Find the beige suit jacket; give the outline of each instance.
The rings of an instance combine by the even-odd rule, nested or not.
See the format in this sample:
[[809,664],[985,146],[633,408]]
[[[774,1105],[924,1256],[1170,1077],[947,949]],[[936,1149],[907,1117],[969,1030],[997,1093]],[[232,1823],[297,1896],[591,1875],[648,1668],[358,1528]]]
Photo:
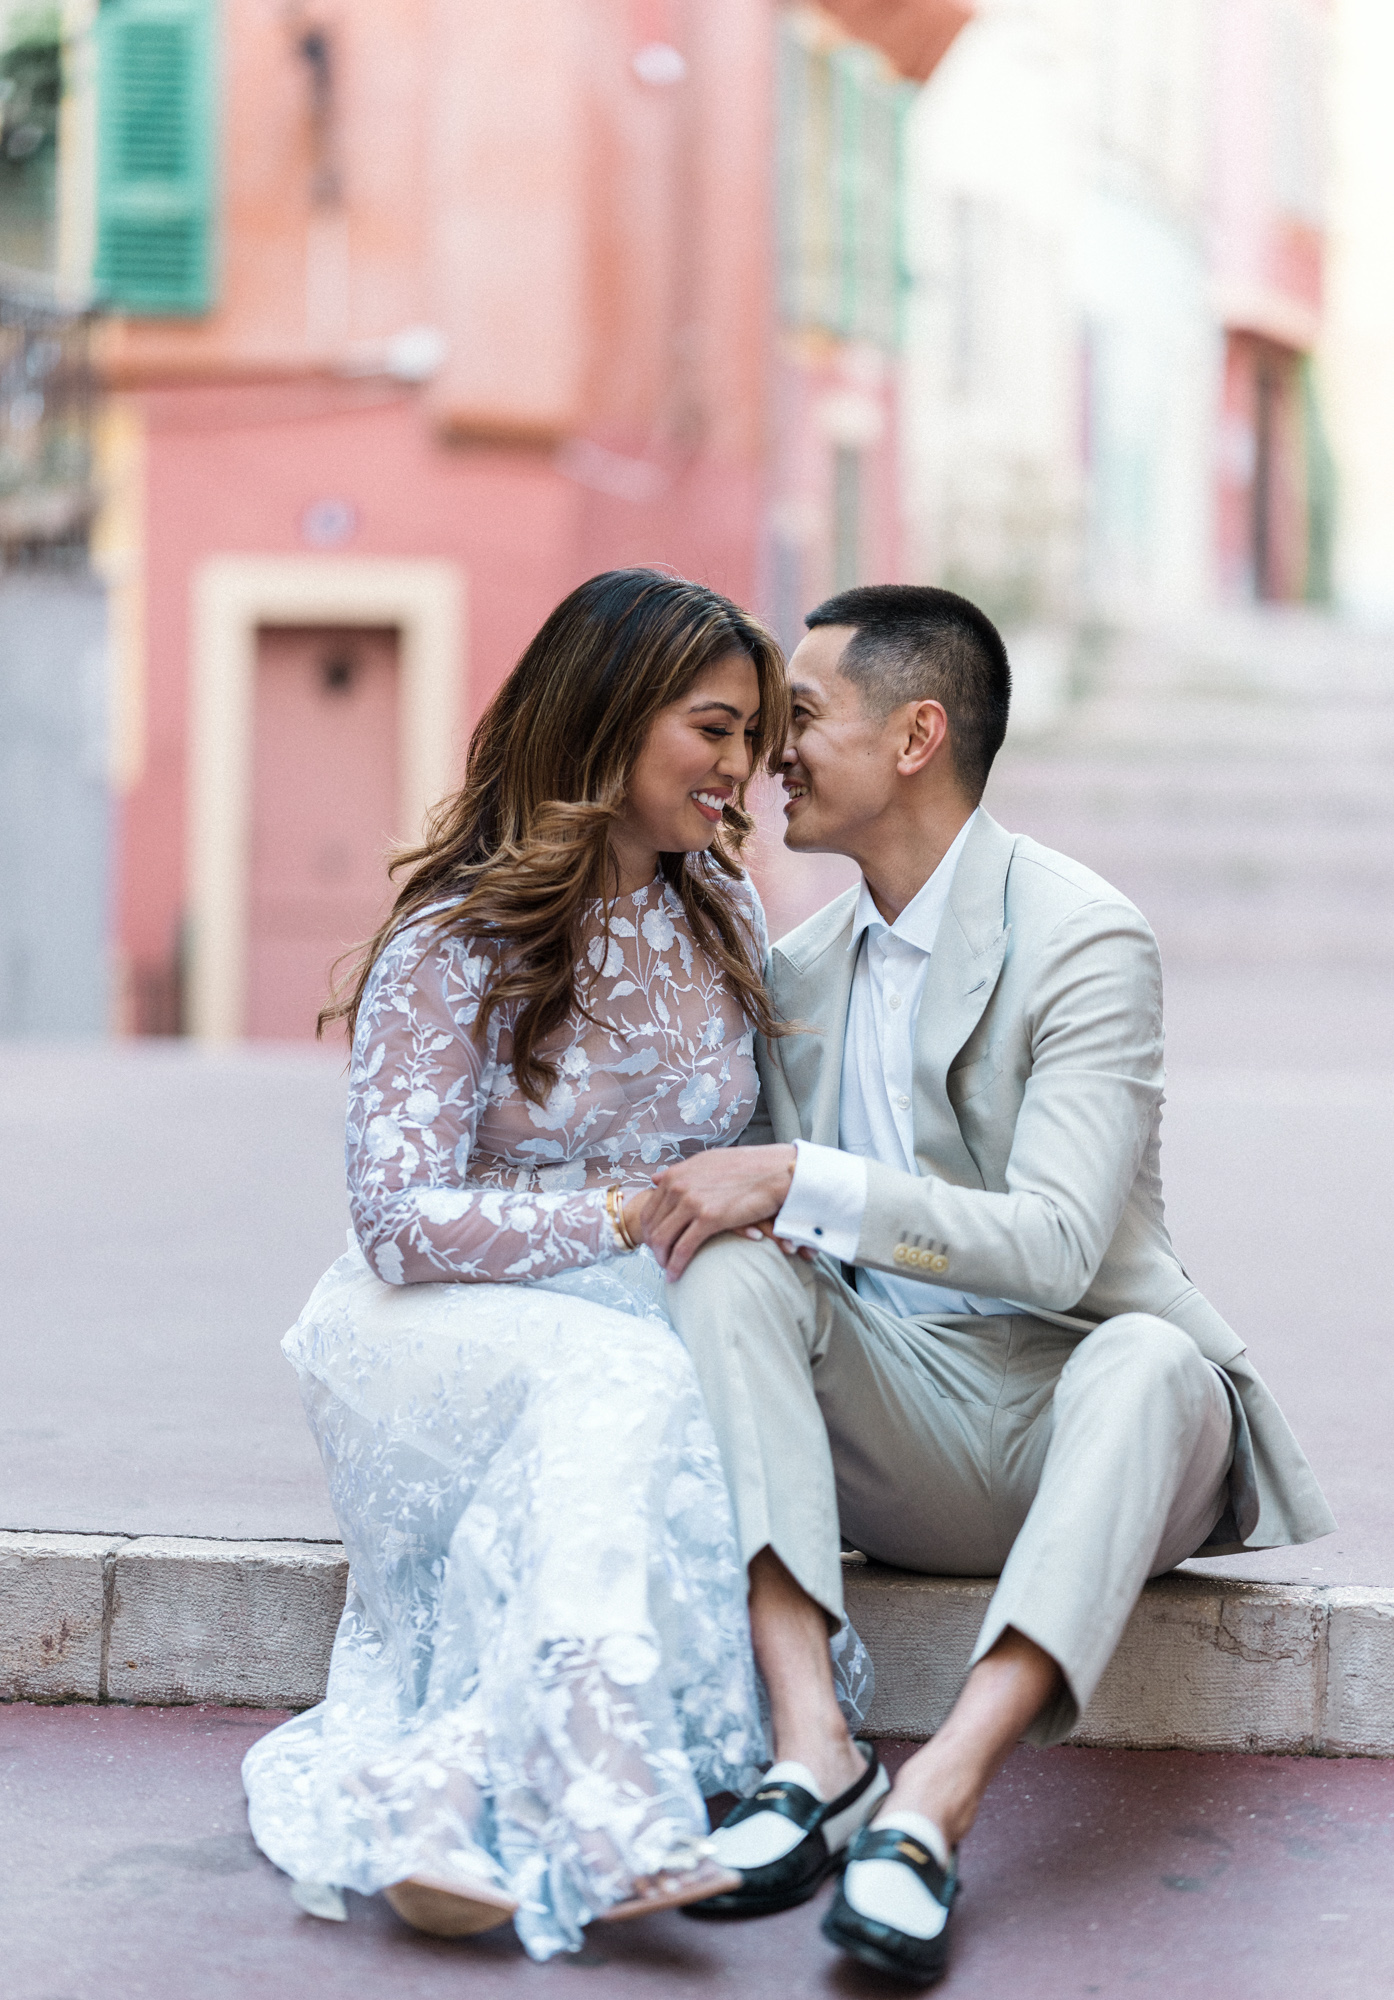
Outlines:
[[[1160,959],[1152,931],[1134,906],[1093,872],[1023,836],[1012,836],[980,810],[963,849],[928,973],[916,1027],[914,1098],[916,1175],[868,1162],[868,1196],[856,1263],[1008,1301],[1040,1317],[1085,1331],[1106,1319],[1138,1311],[1180,1327],[1227,1377],[1242,1418],[1232,1482],[1232,1521],[1206,1553],[1306,1542],[1336,1526],[1310,1467],[1269,1391],[1245,1358],[1244,1344],[1187,1277],[1165,1227],[1160,1173],[1163,1043]],[[798,1031],[760,1047],[761,1103],[744,1139],[839,1143],[839,1099],[845,1025],[856,954],[849,949],[856,891],[852,889],[772,947],[766,975],[776,1011]]]

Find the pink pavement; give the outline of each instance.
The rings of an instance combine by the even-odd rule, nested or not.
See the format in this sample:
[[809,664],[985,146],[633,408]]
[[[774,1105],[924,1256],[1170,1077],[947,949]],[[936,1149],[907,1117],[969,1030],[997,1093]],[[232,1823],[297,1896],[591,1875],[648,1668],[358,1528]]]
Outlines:
[[[5,1830],[3,1992],[8,2000],[269,2000],[305,1991],[322,2000],[517,2000],[556,1993],[619,2000],[725,1993],[747,2000],[794,1995],[885,1996],[900,1990],[839,1960],[818,1935],[818,1906],[748,1925],[698,1927],[673,1914],[598,1933],[577,1960],[530,1965],[508,1930],[456,1945],[422,1938],[404,1929],[380,1900],[351,1897],[347,1924],[320,1923],[293,1908],[283,1879],[252,1847],[237,1770],[247,1746],[282,1717],[252,1710],[12,1706],[0,1710],[0,1824]],[[1381,1762],[1065,1750],[1018,1750],[991,1791],[965,1851],[955,1961],[945,1990],[957,2000],[1072,2000],[1087,1994],[1130,2000],[1370,2000],[1389,1991],[1389,1887],[1394,1868],[1394,1774]],[[883,1745],[896,1762],[911,1745]]]

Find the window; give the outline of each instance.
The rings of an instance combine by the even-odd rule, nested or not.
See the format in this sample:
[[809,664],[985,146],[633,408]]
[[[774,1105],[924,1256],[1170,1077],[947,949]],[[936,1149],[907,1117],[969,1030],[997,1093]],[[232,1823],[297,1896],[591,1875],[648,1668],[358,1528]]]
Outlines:
[[102,301],[129,313],[157,316],[205,312],[212,297],[214,0],[102,0],[97,27],[98,155],[96,290]]
[[781,315],[787,324],[892,347],[898,344],[904,274],[900,240],[902,126],[914,89],[895,78],[877,53],[861,45],[827,41],[804,14],[785,13],[779,29],[779,230]]

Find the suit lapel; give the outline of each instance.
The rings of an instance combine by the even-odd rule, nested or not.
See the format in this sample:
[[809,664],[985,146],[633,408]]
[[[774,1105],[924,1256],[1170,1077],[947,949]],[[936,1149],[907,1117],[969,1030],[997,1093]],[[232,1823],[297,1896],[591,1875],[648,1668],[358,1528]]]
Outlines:
[[850,949],[851,919],[825,962],[821,1005],[822,1051],[818,1080],[811,1107],[809,1138],[816,1143],[837,1148],[840,1141],[840,1097],[846,1025],[857,952]]
[[837,1147],[840,1129],[839,1106],[843,1048],[856,954],[849,950],[856,892],[848,892],[828,909],[830,935],[808,957],[787,958],[783,967],[777,967],[783,950],[775,946],[776,974],[774,996],[779,1013],[802,1030],[781,1040],[778,1058],[798,1107],[801,1135],[816,1143]]
[[915,1147],[919,1169],[960,1185],[983,1186],[981,1171],[965,1143],[947,1091],[947,1072],[981,1019],[1000,977],[1009,935],[1005,920],[1005,887],[1015,840],[980,809],[959,861],[950,898],[933,951],[917,1018],[915,1037]]

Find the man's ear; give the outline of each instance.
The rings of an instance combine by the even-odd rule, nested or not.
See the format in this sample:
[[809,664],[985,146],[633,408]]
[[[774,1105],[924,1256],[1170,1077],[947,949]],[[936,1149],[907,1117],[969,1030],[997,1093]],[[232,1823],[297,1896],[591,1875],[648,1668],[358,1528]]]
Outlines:
[[924,700],[905,710],[905,728],[896,767],[899,775],[915,776],[925,768],[948,742],[949,727],[945,709],[938,701]]

